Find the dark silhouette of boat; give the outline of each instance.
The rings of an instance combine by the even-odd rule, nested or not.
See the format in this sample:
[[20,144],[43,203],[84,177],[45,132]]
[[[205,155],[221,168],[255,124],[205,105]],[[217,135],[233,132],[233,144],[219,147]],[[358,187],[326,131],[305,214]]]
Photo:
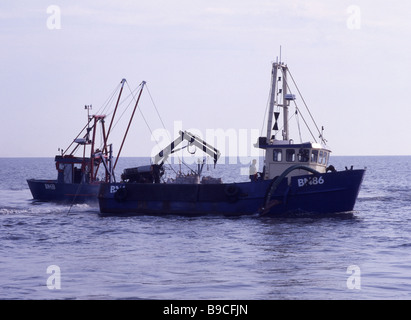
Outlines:
[[[319,134],[319,141],[295,143],[289,136],[289,103],[295,103],[296,97],[290,90],[289,70],[287,65],[281,62],[275,62],[272,66],[272,81],[266,135],[259,138],[255,146],[265,151],[264,169],[261,173],[251,166],[250,181],[234,183],[224,183],[219,179],[201,179],[201,168],[193,175],[185,177],[180,174],[172,181],[166,181],[162,178],[167,157],[175,151],[178,144],[186,141],[188,146],[194,146],[211,156],[216,164],[220,155],[219,151],[188,131],[180,132],[179,137],[157,155],[150,165],[126,169],[123,173],[121,182],[101,182],[98,196],[101,215],[167,215],[171,214],[192,216],[209,214],[233,216],[258,214],[265,215],[277,215],[304,212],[322,214],[353,211],[364,175],[366,169],[338,171],[329,163],[330,152],[322,133],[315,124]],[[279,129],[279,109],[283,112],[283,128]],[[282,139],[277,139],[277,135],[282,135]],[[296,112],[301,113],[297,106]]]
[[[107,119],[106,115],[90,115],[89,112],[91,105],[86,105],[87,113],[87,122],[80,132],[65,150],[61,150],[61,154],[55,156],[55,164],[57,172],[57,179],[53,180],[43,179],[28,179],[27,182],[33,197],[35,201],[72,203],[97,202],[97,197],[101,182],[110,182],[115,181],[114,171],[122,149],[132,118],[131,118],[115,162],[113,160],[113,155],[112,144],[109,143],[110,135],[112,131],[115,117],[118,109],[124,85],[127,81],[123,78],[117,89],[119,90],[118,96],[108,129],[106,127],[105,123]],[[137,107],[145,82],[143,82],[134,108],[134,112]],[[103,141],[103,145],[97,145],[97,140]]]

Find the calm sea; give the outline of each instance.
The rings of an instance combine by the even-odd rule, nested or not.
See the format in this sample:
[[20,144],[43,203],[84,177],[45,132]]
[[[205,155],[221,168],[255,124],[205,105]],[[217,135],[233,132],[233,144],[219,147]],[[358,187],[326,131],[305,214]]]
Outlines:
[[[368,167],[365,178],[354,213],[323,217],[265,218],[255,216],[242,218],[153,216],[131,217],[100,217],[96,206],[84,205],[60,205],[33,202],[25,178],[56,178],[53,158],[0,158],[0,299],[252,299],[411,299],[411,157],[331,157],[336,169],[343,170],[345,166],[358,168]],[[236,180],[242,164],[218,165],[216,172],[223,175],[225,180]],[[133,165],[142,159],[129,159],[124,165]]]

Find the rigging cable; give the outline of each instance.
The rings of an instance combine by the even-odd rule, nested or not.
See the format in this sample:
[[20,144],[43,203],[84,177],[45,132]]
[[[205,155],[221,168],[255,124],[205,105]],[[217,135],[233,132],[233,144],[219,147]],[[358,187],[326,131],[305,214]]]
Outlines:
[[[173,141],[170,135],[168,130],[166,128],[162,118],[159,112],[153,99],[147,84],[146,83],[146,88],[152,103],[156,111],[158,117],[162,124],[163,128],[165,131],[171,143],[172,140]],[[165,161],[167,161],[172,171],[173,169],[174,173],[177,173],[173,167],[172,166],[168,159]],[[151,132],[153,138],[156,143],[157,146],[159,146],[159,144],[157,140],[156,140]],[[177,153],[178,160],[181,161],[182,161],[178,155]],[[173,154],[175,152],[174,150]]]
[[300,124],[298,114],[299,116],[298,112],[299,113],[298,109],[296,107],[295,115],[297,120],[298,132],[299,130],[300,143],[302,143],[302,138]]
[[161,116],[160,115],[155,103],[154,102],[154,101],[150,92],[147,84],[146,83],[146,88],[152,103],[161,122],[164,129],[165,129],[170,140],[171,142],[171,138],[169,134],[168,130],[166,130],[166,128]]
[[296,109],[299,113],[299,114],[303,120],[307,128],[315,142],[317,143],[317,141],[315,137],[315,136],[310,128],[310,127],[302,114],[295,101],[294,100],[294,104]]
[[[107,98],[105,103],[101,106],[97,112],[97,114],[102,113],[103,113],[108,106],[108,105],[113,98],[115,94],[118,90],[120,85],[117,85],[110,96]],[[76,140],[88,127],[92,119],[93,118],[89,118],[88,120],[87,118],[87,123],[81,130],[77,136],[64,151],[63,155],[67,153],[72,145],[74,144],[74,140]],[[77,151],[78,147],[78,145],[74,147],[74,148],[71,152],[72,155]]]
[[[150,132],[152,137],[153,137],[153,133],[150,126],[149,125],[143,113],[142,112],[141,107],[138,108],[138,109],[146,125]],[[133,98],[136,102],[135,96],[133,94]],[[156,142],[157,143],[156,139],[154,137],[154,139]],[[132,90],[129,87],[130,91]],[[127,85],[128,87],[128,82]]]
[[97,112],[97,114],[99,114],[104,113],[113,99],[115,95],[118,91],[121,85],[121,81],[120,84],[118,84],[111,95],[110,95]]
[[[317,142],[317,141],[314,134],[313,134],[311,129],[304,117],[299,109],[295,100],[293,100],[295,108],[299,113],[299,114],[303,120],[307,128],[315,142]],[[309,113],[313,122],[317,129],[318,131],[318,128],[303,98],[293,78],[293,82],[296,87],[299,94],[303,101],[305,106]],[[287,82],[286,85],[287,87],[289,92],[291,93],[291,89],[288,84]],[[290,75],[292,79],[292,76],[290,72],[289,72]],[[301,137],[301,134],[300,135]]]
[[[122,117],[123,117],[125,113],[128,109],[133,101],[134,100],[130,100],[128,103],[128,104],[123,111],[116,122],[114,124],[112,127],[111,131],[115,128],[120,121]],[[133,91],[131,91],[127,81],[127,85],[130,91],[130,93],[124,100],[120,102],[120,105],[124,103],[124,101],[126,101],[131,95],[134,99]],[[139,87],[133,90],[136,91]]]
[[[295,115],[296,117],[297,119],[297,117],[296,114],[297,113],[292,113],[291,116],[290,115],[287,121],[287,123],[289,123]],[[277,132],[278,134],[278,132],[282,132],[282,131],[284,128],[284,123],[283,126],[278,129]],[[300,133],[300,139],[302,143],[301,135]],[[297,121],[298,126],[299,128],[298,120],[298,118]],[[273,135],[276,136],[276,135],[277,134]]]
[[322,141],[325,143],[325,142],[322,136],[321,132],[318,127],[315,120],[312,115],[298,87],[289,69],[288,68],[289,73],[294,84],[305,106],[315,126],[317,130],[320,135]]
[[[151,136],[154,140],[157,146],[159,145],[159,143],[155,137],[151,128],[148,123],[148,122],[145,117],[141,109],[142,108],[138,108],[141,115],[145,123],[151,134]],[[160,116],[156,107],[154,108],[156,109],[158,116],[159,116],[161,121],[164,127],[164,124]],[[153,103],[154,107],[155,105],[153,99],[151,99]],[[175,173],[174,167],[173,169],[171,165],[170,166]],[[133,94],[133,98],[135,101],[135,98]],[[150,97],[152,96],[149,93]],[[166,131],[168,132],[167,129]],[[147,89],[147,86],[146,87]]]

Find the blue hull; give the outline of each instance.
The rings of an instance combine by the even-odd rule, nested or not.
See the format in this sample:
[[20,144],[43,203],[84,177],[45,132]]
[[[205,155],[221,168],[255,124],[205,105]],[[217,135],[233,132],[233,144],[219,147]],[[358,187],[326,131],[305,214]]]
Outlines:
[[364,175],[365,170],[348,170],[346,171],[326,173],[318,176],[304,175],[292,177],[289,184],[288,178],[275,182],[271,180],[230,184],[178,184],[102,183],[100,189],[98,197],[101,215],[186,215],[190,216],[205,215],[219,215],[234,216],[259,214],[276,215],[299,212],[320,213],[331,213],[353,211]]
[[77,203],[97,203],[97,198],[100,184],[94,183],[96,184],[87,183],[89,184],[69,183],[61,183],[56,180],[41,180],[29,179],[27,181],[34,200],[48,202]]

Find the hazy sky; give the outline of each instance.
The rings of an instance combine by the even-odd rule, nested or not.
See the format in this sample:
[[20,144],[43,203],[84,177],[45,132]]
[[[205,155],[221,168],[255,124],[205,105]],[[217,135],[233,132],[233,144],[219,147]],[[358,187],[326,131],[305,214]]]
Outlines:
[[[2,0],[0,4],[0,109],[0,157],[53,157],[59,147],[66,148],[86,122],[85,104],[92,104],[95,111],[103,104],[124,77],[133,90],[143,80],[147,81],[149,90],[168,130],[173,135],[180,125],[185,129],[192,129],[205,134],[211,130],[236,133],[238,140],[238,151],[243,141],[250,146],[255,133],[261,131],[269,92],[271,66],[282,46],[282,60],[288,64],[318,125],[326,127],[324,134],[334,155],[411,155],[410,126],[411,107],[408,96],[411,91],[411,1],[353,0],[348,1],[312,0],[197,0],[103,1],[99,0],[67,1],[36,1]],[[123,155],[132,156],[150,155],[154,145],[145,123],[138,114]],[[142,107],[152,130],[161,128],[147,94]]]

